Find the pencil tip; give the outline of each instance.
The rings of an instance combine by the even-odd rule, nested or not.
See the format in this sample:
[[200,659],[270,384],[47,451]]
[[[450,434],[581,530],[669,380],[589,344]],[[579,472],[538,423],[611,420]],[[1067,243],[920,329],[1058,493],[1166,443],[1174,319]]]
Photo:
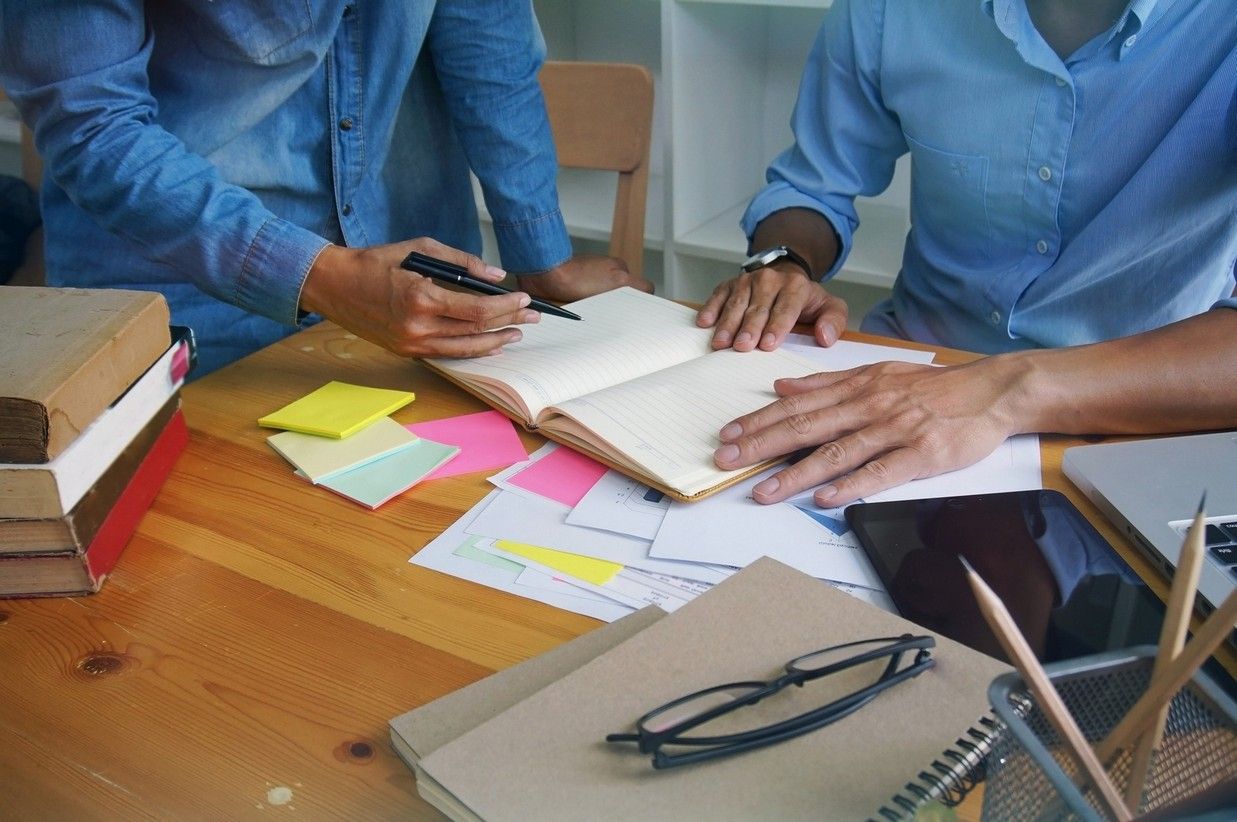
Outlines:
[[1200,515],[1204,512],[1207,494],[1207,490],[1204,490],[1201,497],[1197,512],[1198,515]]
[[968,574],[977,575],[977,573],[973,567],[964,556],[958,555],[958,558]]

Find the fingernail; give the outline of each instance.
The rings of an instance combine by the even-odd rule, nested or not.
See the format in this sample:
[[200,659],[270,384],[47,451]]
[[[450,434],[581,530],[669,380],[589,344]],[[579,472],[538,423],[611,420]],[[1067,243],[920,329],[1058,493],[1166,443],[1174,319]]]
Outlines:
[[730,463],[735,461],[739,455],[739,450],[738,446],[731,444],[726,444],[719,448],[715,452],[715,461],[721,463]]
[[719,433],[719,438],[724,441],[728,441],[738,438],[742,433],[742,427],[737,423],[728,423]]
[[519,316],[519,321],[523,323],[530,324],[539,323],[542,316],[540,312],[529,310],[525,311],[522,311]]
[[524,308],[531,304],[531,297],[527,294],[521,294],[519,302],[519,307]]
[[752,341],[752,335],[747,332],[741,332],[735,339],[735,346],[745,345]]
[[838,487],[831,485],[827,485],[817,490],[815,497],[816,502],[823,506],[824,503],[838,494]]
[[503,345],[518,342],[522,339],[522,333],[517,329],[513,329],[511,334],[508,336],[507,340]]
[[763,496],[772,495],[776,493],[781,485],[779,481],[775,476],[758,483],[753,489],[754,494]]
[[833,344],[837,341],[837,336],[834,329],[830,326],[823,329],[822,334],[826,346],[829,346]]
[[701,313],[697,317],[697,325],[700,327],[708,327],[712,325],[714,321],[713,315]]
[[500,279],[506,277],[506,271],[500,268],[488,264],[485,269],[486,274],[496,279]]
[[488,352],[486,356],[494,356],[502,353],[503,349],[500,347],[492,349]]
[[761,348],[767,350],[771,350],[775,347],[776,339],[775,335],[771,333],[767,333],[762,337],[761,344]]
[[725,331],[720,331],[714,335],[714,342],[720,345],[728,345],[730,341],[731,337],[730,333]]

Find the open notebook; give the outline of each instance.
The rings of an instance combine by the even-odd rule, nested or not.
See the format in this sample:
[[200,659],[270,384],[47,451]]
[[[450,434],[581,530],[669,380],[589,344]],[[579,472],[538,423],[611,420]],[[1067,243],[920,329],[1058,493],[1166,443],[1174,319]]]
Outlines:
[[712,455],[719,444],[717,433],[727,422],[776,400],[772,387],[776,378],[805,376],[819,368],[789,351],[711,351],[711,330],[696,327],[693,309],[629,288],[621,288],[569,304],[584,320],[576,322],[545,315],[539,324],[522,327],[524,338],[496,356],[459,360],[431,359],[426,364],[525,426],[584,453],[681,501],[700,498],[758,472],[769,463],[739,471],[722,471],[713,464]]
[[[980,720],[988,713],[987,684],[1008,666],[938,635],[935,667],[886,692],[853,715],[804,736],[749,753],[666,771],[653,771],[647,755],[603,742],[606,733],[627,730],[637,716],[672,697],[719,682],[776,677],[783,662],[805,651],[856,639],[924,632],[920,628],[767,558],[763,558],[673,613],[655,619],[641,612],[564,647],[392,721],[397,748],[414,765],[420,794],[454,820],[772,818],[784,819],[907,818],[924,798],[956,799],[984,753],[989,728]],[[773,696],[811,708],[819,697],[809,685]]]

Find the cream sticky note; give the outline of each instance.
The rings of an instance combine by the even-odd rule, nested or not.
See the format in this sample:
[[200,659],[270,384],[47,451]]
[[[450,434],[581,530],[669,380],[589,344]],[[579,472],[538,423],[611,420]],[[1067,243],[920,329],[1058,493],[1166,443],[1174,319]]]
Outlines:
[[382,417],[346,439],[335,439],[289,431],[273,435],[267,439],[269,445],[316,484],[343,471],[360,466],[412,445],[419,439],[406,428],[389,417]]
[[570,576],[598,585],[606,585],[624,566],[616,563],[547,548],[505,540],[496,540],[494,546],[504,551],[521,556]]
[[401,493],[408,490],[458,453],[458,447],[437,443],[421,438],[409,446],[401,449],[392,454],[330,477],[319,484],[372,509],[376,508]]
[[354,385],[337,381],[333,381],[257,421],[263,427],[277,428],[339,439],[350,436],[381,417],[385,417],[414,400],[414,393]]

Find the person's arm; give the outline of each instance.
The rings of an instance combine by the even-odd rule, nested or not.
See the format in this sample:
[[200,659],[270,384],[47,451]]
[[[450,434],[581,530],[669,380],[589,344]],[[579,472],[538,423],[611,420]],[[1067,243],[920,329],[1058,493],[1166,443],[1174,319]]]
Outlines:
[[965,365],[942,368],[891,362],[775,383],[775,390],[781,399],[724,427],[715,459],[720,468],[734,469],[811,446],[812,454],[755,486],[753,497],[760,503],[776,502],[824,482],[814,496],[821,506],[839,506],[901,483],[965,467],[988,455],[1009,435],[1034,432],[1072,434],[1152,434],[1237,427],[1237,382],[1227,378],[1237,360],[1237,304],[1229,300],[1203,314],[1153,331],[1092,345],[994,355]]
[[813,323],[816,340],[823,345],[832,344],[845,327],[845,305],[819,285],[837,273],[849,253],[858,219],[853,200],[858,195],[872,196],[889,186],[897,158],[908,151],[898,118],[881,102],[880,81],[884,4],[867,0],[837,0],[829,11],[807,61],[791,123],[795,144],[773,162],[767,173],[768,185],[752,200],[741,222],[753,252],[784,244],[809,260],[814,280],[810,280],[796,265],[786,262],[736,277],[719,286],[698,314],[698,326],[715,328],[712,347],[747,351],[757,346],[767,351],[780,345],[796,322]]
[[0,16],[0,80],[32,129],[45,174],[106,229],[138,244],[149,258],[166,264],[211,295],[280,321],[294,323],[300,282],[327,241],[275,216],[250,192],[224,181],[212,165],[158,124],[158,105],[149,90],[147,66],[154,45],[140,0],[88,2],[5,0]]
[[621,262],[608,257],[574,256],[557,197],[557,159],[538,76],[546,49],[528,0],[439,0],[427,34],[427,45],[455,127],[470,165],[482,186],[504,267],[517,274],[519,287],[537,295],[564,302],[623,285],[632,285],[651,291],[651,286],[642,278],[632,277]]
[[476,355],[490,352],[520,337],[515,329],[493,330],[533,318],[524,295],[484,297],[454,293],[398,268],[398,251],[433,249],[487,279],[501,278],[503,272],[487,269],[480,261],[424,239],[376,249],[340,249],[317,235],[270,212],[252,192],[223,180],[216,167],[158,124],[158,106],[149,89],[147,66],[154,45],[139,0],[88,3],[5,0],[0,15],[0,79],[33,129],[46,174],[103,227],[140,245],[146,257],[162,262],[212,296],[289,325],[297,324],[300,310],[317,311],[363,337],[403,354]]

